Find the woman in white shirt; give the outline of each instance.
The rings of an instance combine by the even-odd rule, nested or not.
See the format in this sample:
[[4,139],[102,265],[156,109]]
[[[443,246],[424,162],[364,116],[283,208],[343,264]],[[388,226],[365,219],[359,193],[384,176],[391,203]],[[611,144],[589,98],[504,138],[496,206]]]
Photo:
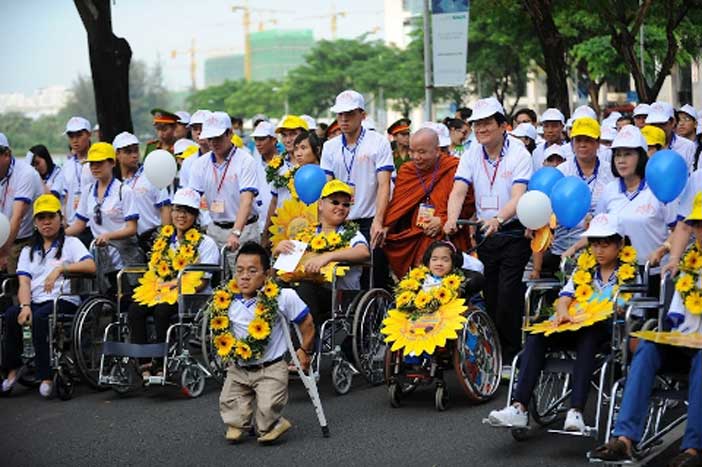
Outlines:
[[[42,396],[48,397],[52,391],[50,360],[49,326],[48,317],[52,314],[54,300],[59,294],[70,292],[62,279],[67,273],[90,274],[96,272],[96,266],[91,256],[79,239],[65,236],[60,202],[52,193],[39,196],[33,206],[35,229],[29,244],[21,252],[18,265],[19,288],[17,297],[20,305],[11,307],[5,312],[4,319],[6,328],[4,361],[3,365],[9,374],[2,384],[2,392],[9,392],[17,381],[17,371],[22,365],[22,327],[31,324],[33,344],[36,352],[35,361],[37,376],[41,381],[40,392]],[[80,297],[66,296],[58,300],[58,312],[62,314],[74,313],[77,309]]]
[[31,147],[27,156],[27,161],[39,174],[45,187],[45,193],[52,193],[60,198],[63,194],[63,178],[61,168],[55,164],[47,148],[43,145],[39,144]]

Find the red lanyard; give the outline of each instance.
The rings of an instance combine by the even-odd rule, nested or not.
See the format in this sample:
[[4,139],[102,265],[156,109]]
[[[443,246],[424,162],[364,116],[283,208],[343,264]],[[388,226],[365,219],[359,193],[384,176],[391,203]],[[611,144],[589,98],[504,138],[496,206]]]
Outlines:
[[502,158],[503,157],[499,157],[497,163],[495,166],[493,174],[491,178],[484,157],[482,160],[483,167],[486,175],[487,177],[490,181],[490,192],[492,192],[493,186],[495,182],[496,178]]
[[[222,178],[217,183],[217,170],[213,161],[212,167],[213,169],[214,182],[218,185],[217,188],[216,193],[219,194],[224,180],[226,177],[227,171],[233,156],[236,151],[236,146],[234,146],[227,159],[227,160]],[[214,154],[211,156],[214,157]]]

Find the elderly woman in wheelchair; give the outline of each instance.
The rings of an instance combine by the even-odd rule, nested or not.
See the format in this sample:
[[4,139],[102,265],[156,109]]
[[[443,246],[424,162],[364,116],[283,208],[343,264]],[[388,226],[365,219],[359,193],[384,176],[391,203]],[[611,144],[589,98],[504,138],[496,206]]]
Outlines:
[[528,427],[528,407],[545,364],[547,351],[569,349],[575,349],[577,355],[573,370],[571,404],[565,420],[564,431],[580,433],[585,433],[587,428],[583,419],[583,411],[588,397],[590,381],[597,365],[596,357],[610,337],[610,326],[605,319],[621,304],[612,302],[619,286],[635,280],[637,276],[635,265],[636,254],[632,247],[625,246],[625,237],[615,215],[600,214],[592,220],[588,229],[582,236],[588,239],[589,249],[579,256],[576,269],[563,289],[555,305],[555,313],[549,320],[532,326],[519,360],[519,376],[510,405],[500,410],[493,410],[486,421],[491,426],[521,429]]
[[675,278],[675,292],[665,319],[658,319],[663,326],[662,332],[650,331],[633,335],[647,340],[640,340],[629,369],[618,414],[610,440],[589,453],[590,460],[617,463],[631,462],[640,454],[639,449],[648,422],[649,400],[657,380],[657,374],[663,370],[679,373],[688,373],[687,424],[681,446],[681,453],[668,464],[675,467],[702,466],[702,349],[702,278],[702,193],[698,193],[691,213],[684,221],[693,228],[695,239],[681,260],[671,255],[669,266],[680,271]]
[[55,312],[59,315],[70,315],[75,313],[79,304],[79,297],[69,295],[68,284],[65,279],[68,274],[95,274],[96,267],[92,257],[79,239],[65,236],[60,201],[54,195],[46,194],[37,198],[33,205],[34,224],[35,228],[30,244],[21,251],[17,273],[19,280],[18,298],[20,305],[10,307],[5,313],[4,318],[6,331],[5,339],[4,366],[9,372],[2,384],[2,392],[10,392],[19,378],[18,370],[22,365],[22,326],[31,326],[37,376],[41,382],[39,391],[42,396],[49,397],[52,393],[51,346],[55,344],[50,341],[50,318]]

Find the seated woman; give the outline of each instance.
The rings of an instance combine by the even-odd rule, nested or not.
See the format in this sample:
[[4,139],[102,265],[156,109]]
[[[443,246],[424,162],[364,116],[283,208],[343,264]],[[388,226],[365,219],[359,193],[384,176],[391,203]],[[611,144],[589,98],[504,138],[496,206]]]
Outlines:
[[[634,446],[639,443],[643,435],[648,413],[648,403],[656,378],[657,372],[664,368],[682,373],[689,372],[688,405],[687,425],[681,446],[681,453],[668,464],[672,466],[702,466],[702,350],[656,343],[640,340],[633,358],[624,390],[621,406],[610,441],[589,453],[589,458],[607,461],[621,462],[633,460]],[[676,279],[675,293],[668,312],[666,326],[684,334],[698,335],[697,342],[702,338],[702,320],[699,308],[686,298],[690,295],[702,293],[702,281],[701,268],[687,263],[686,259],[698,255],[702,250],[702,192],[697,194],[692,213],[685,219],[692,227],[696,239],[680,262],[679,268],[682,272]]]
[[[42,396],[49,397],[52,391],[52,378],[50,365],[49,332],[48,316],[53,313],[53,301],[60,293],[69,293],[68,286],[58,279],[69,273],[93,274],[96,270],[95,263],[86,248],[77,238],[65,236],[60,201],[54,195],[46,194],[37,198],[33,205],[33,210],[35,230],[29,245],[24,247],[20,254],[18,266],[19,285],[18,298],[20,306],[12,306],[4,314],[6,331],[5,340],[4,368],[9,372],[2,384],[2,392],[10,391],[18,379],[17,370],[22,366],[22,326],[31,324],[33,345],[36,353],[35,362],[38,377],[41,381],[39,391]],[[58,300],[58,313],[68,314],[76,312],[79,302],[79,296],[64,296]]]
[[[527,407],[544,365],[547,349],[569,349],[574,347],[577,353],[572,382],[571,409],[567,413],[564,431],[584,432],[586,428],[582,413],[588,398],[591,377],[595,369],[597,353],[610,336],[611,324],[604,320],[576,330],[558,332],[546,337],[542,334],[529,334],[520,358],[519,377],[511,405],[503,409],[491,411],[488,420],[492,426],[526,427],[528,423]],[[582,236],[588,240],[592,253],[583,253],[578,259],[578,267],[561,292],[552,321],[554,325],[573,322],[573,317],[569,311],[572,305],[579,306],[587,302],[611,300],[618,285],[636,279],[636,269],[629,263],[636,258],[630,247],[625,249],[625,241],[616,215],[600,214],[592,220],[588,229]]]
[[117,271],[123,268],[126,262],[138,263],[142,262],[138,255],[138,246],[136,240],[138,215],[132,189],[113,176],[116,153],[112,145],[102,142],[91,145],[86,161],[90,166],[90,170],[96,181],[86,190],[81,195],[74,222],[66,230],[66,236],[79,236],[89,224],[97,247],[105,247],[105,250],[98,250],[98,263],[108,279],[111,288],[116,292],[116,279]]
[[[213,239],[200,233],[196,221],[199,215],[200,193],[190,188],[178,189],[173,198],[172,220],[174,225],[166,225],[161,228],[150,255],[149,268],[152,276],[161,278],[161,283],[143,282],[141,287],[152,288],[149,301],[142,299],[142,292],[137,288],[134,295],[135,302],[130,305],[128,313],[128,321],[131,343],[140,344],[147,344],[146,318],[150,315],[154,316],[157,343],[165,342],[171,317],[178,312],[177,295],[169,294],[165,291],[152,290],[158,286],[167,288],[173,291],[177,286],[177,273],[189,264],[218,264],[220,257],[218,248]],[[150,364],[144,362],[142,374],[147,379],[150,375]],[[208,281],[202,280],[195,290],[202,290],[208,287]]]
[[[314,237],[321,233],[327,235],[337,233],[331,243],[337,243],[334,249],[316,247],[315,238],[309,239],[308,250],[320,253],[304,260],[303,266],[306,274],[318,274],[322,268],[333,262],[361,263],[371,258],[368,242],[358,230],[358,226],[346,222],[352,203],[353,189],[341,180],[331,180],[324,185],[319,202],[319,224],[309,232],[304,231],[298,234],[298,240],[306,235]],[[308,306],[315,322],[320,323],[329,315],[331,308],[331,291],[329,287],[321,287],[315,282],[302,280],[296,288],[299,295]],[[337,289],[342,290],[360,290],[361,266],[352,267],[341,277],[337,278]],[[284,253],[292,253],[296,247],[291,240],[282,240],[273,251],[275,256]]]

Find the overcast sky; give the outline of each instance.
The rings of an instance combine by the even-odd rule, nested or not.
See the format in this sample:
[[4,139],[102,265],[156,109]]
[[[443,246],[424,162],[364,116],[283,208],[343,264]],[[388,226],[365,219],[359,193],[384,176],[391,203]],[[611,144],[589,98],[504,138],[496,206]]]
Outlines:
[[[243,53],[242,12],[231,12],[231,5],[244,5],[244,0],[114,0],[112,8],[113,26],[116,35],[127,39],[131,46],[134,59],[152,64],[160,60],[163,67],[166,85],[171,89],[183,89],[189,85],[189,59],[186,53],[179,54],[175,59],[171,59],[171,50],[187,51],[194,36],[198,50],[198,84],[202,85],[204,59],[219,52]],[[19,92],[30,94],[39,88],[54,85],[69,86],[79,74],[90,74],[86,34],[72,0],[0,0],[0,15],[4,19],[0,55],[3,59],[3,70],[0,74],[0,93]],[[332,1],[306,0],[295,2],[287,0],[249,0],[252,11],[252,31],[257,31],[259,20],[276,20],[277,24],[266,23],[266,29],[313,29],[315,39],[331,39],[330,18],[321,16],[332,12]],[[380,27],[378,37],[382,38],[383,16],[383,2],[379,0],[335,0],[336,11],[349,12],[347,16],[338,18],[338,38],[351,38]],[[276,12],[257,12],[256,9]]]

